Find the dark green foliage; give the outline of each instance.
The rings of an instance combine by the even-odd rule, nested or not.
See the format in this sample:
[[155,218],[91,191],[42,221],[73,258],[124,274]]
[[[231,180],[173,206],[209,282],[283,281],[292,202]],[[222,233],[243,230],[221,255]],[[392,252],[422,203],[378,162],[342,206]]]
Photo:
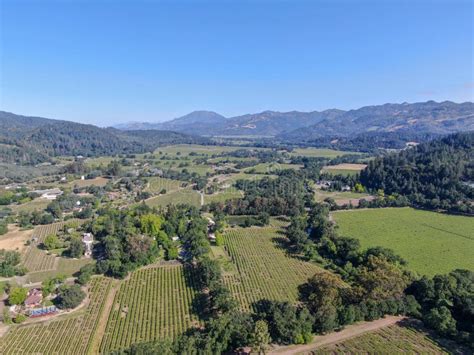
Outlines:
[[364,186],[373,190],[382,189],[387,195],[396,193],[407,196],[413,205],[433,209],[438,209],[473,214],[474,210],[471,202],[474,197],[474,189],[469,185],[474,179],[474,133],[460,133],[420,145],[414,148],[371,161],[366,169],[361,172],[360,179]]
[[79,285],[74,285],[70,286],[64,286],[60,287],[57,298],[54,300],[57,306],[62,309],[71,309],[76,307],[85,299],[86,295]]
[[270,335],[273,341],[280,344],[308,343],[312,338],[312,331],[314,319],[306,308],[294,306],[287,302],[281,302],[265,300],[261,300],[254,305],[254,309],[256,309],[256,315],[257,319],[265,320],[269,326]]
[[82,285],[84,285],[88,283],[93,275],[95,274],[96,270],[96,268],[94,264],[88,264],[80,268],[79,274],[77,277],[77,282]]
[[68,252],[70,257],[73,258],[79,258],[83,255],[85,250],[84,245],[81,239],[77,237],[73,237],[70,242]]
[[5,277],[11,277],[17,275],[24,275],[26,272],[25,268],[21,264],[21,254],[16,251],[8,251],[0,248],[0,276]]
[[446,275],[437,275],[432,278],[424,277],[412,283],[406,292],[415,297],[422,307],[422,318],[426,325],[434,329],[442,335],[452,337],[469,345],[474,346],[468,339],[474,337],[474,331],[473,327],[474,321],[474,272],[466,270],[456,270]]

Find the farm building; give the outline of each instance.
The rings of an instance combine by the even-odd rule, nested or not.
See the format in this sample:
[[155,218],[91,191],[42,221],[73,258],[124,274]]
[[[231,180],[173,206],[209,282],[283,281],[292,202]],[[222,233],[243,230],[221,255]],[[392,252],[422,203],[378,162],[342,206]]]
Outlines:
[[58,188],[53,188],[55,189],[37,190],[31,191],[41,196],[39,197],[45,199],[50,200],[54,200],[59,196],[63,194],[63,191]]
[[43,299],[42,291],[39,289],[34,288],[29,291],[24,303],[27,308],[31,308],[36,307],[41,304],[41,303]]

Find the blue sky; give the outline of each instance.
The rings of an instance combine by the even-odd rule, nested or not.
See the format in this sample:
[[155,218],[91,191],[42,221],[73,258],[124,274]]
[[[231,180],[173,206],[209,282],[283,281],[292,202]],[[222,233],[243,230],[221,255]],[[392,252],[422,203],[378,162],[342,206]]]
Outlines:
[[372,104],[434,100],[473,101],[474,80],[473,67],[473,1],[238,1],[114,1],[60,0],[48,1],[1,0],[0,32],[0,109],[17,113],[86,122],[102,126],[129,121],[163,121],[200,109],[212,110],[228,116],[267,110],[289,111],[294,110],[308,111],[335,108],[350,109]]

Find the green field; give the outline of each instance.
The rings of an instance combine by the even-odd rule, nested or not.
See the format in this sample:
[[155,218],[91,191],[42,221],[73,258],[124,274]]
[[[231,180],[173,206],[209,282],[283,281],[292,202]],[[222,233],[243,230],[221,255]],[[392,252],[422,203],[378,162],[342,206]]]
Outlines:
[[181,181],[164,178],[158,177],[151,177],[147,179],[147,185],[145,189],[145,191],[147,191],[153,193],[160,193],[164,188],[168,193],[174,191],[175,191],[181,188],[182,184],[187,184]]
[[296,302],[298,293],[297,287],[316,273],[324,271],[314,264],[302,261],[294,257],[288,255],[278,243],[284,241],[285,237],[280,232],[280,228],[266,228],[253,227],[251,228],[233,228],[226,231],[224,235],[225,241],[225,250],[216,248],[212,251],[224,264],[224,281],[240,304],[242,309],[250,311],[252,303],[262,299]]
[[421,330],[406,326],[393,325],[388,327],[372,332],[338,343],[320,348],[310,353],[315,355],[324,354],[444,354],[457,353],[458,347],[451,349],[441,344],[427,333]]
[[145,203],[151,207],[165,207],[170,204],[178,205],[179,204],[184,204],[184,203],[199,207],[201,206],[201,199],[200,195],[197,191],[190,189],[181,189],[183,190],[176,191],[162,195],[150,198]]
[[407,268],[422,274],[431,275],[449,272],[457,268],[474,270],[474,218],[470,217],[448,215],[433,212],[416,210],[409,208],[390,208],[386,209],[375,209],[342,211],[331,214],[340,228],[340,234],[347,236],[358,238],[363,248],[378,246],[390,248],[403,257],[408,263]]
[[345,155],[352,154],[359,154],[361,153],[346,151],[341,151],[329,149],[307,148],[297,148],[299,149],[294,149],[289,155],[296,156],[318,157],[327,158],[334,158]]
[[100,353],[105,353],[129,347],[133,343],[167,338],[172,339],[183,332],[191,326],[199,324],[196,316],[192,314],[192,301],[196,291],[194,284],[194,278],[181,264],[147,268],[136,271],[127,280],[123,281],[116,295],[108,320],[105,333],[100,346]]
[[211,194],[210,195],[206,194],[204,196],[204,204],[208,204],[212,202],[224,202],[227,200],[231,199],[242,198],[243,194],[243,193],[235,189],[229,189],[227,190],[221,191],[217,193]]
[[[206,155],[210,156],[216,154],[221,154],[225,152],[229,152],[245,148],[246,147],[234,146],[207,146],[201,145],[183,144],[179,144],[181,145],[176,145],[158,148],[155,152],[157,155],[160,151],[164,154],[175,155],[179,152],[181,156],[186,156],[193,152],[202,155]],[[257,150],[262,148],[256,148],[250,147],[249,149]]]

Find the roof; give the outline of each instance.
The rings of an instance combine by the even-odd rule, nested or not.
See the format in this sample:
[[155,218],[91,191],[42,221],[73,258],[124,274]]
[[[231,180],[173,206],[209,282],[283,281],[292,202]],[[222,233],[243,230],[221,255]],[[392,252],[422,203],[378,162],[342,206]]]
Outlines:
[[40,303],[42,300],[42,291],[37,289],[33,289],[28,292],[28,295],[24,303],[26,304],[24,305],[31,305]]
[[84,233],[82,238],[83,242],[91,242],[93,241],[93,237],[91,233]]

